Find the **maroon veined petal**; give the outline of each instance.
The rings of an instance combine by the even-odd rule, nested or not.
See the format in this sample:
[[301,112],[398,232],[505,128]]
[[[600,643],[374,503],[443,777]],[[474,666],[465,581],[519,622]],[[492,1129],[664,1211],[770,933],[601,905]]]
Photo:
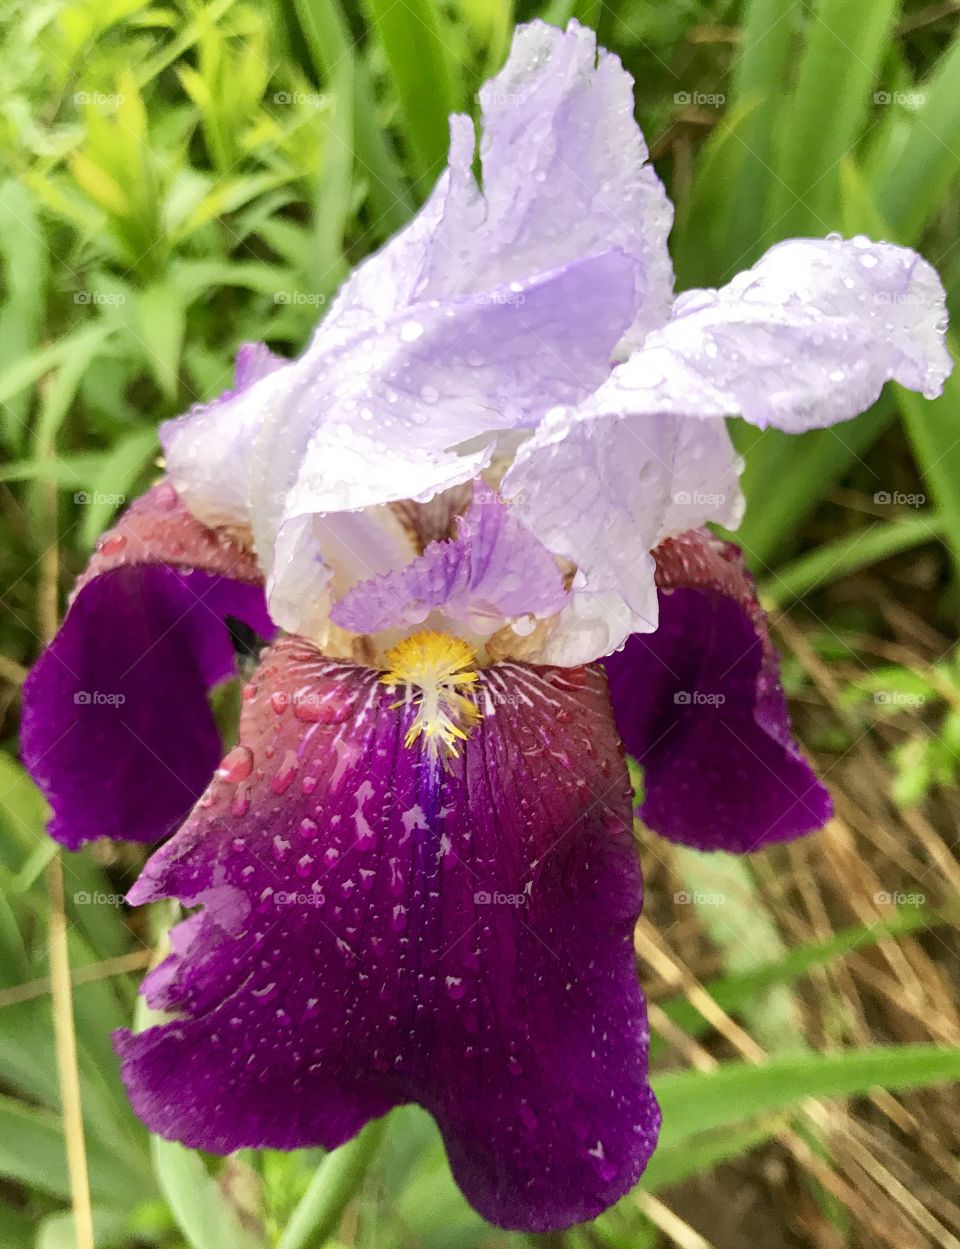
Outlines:
[[160,483],[135,502],[102,541],[78,583],[61,629],[37,662],[24,685],[21,748],[25,764],[52,806],[51,835],[70,849],[100,837],[148,842],[166,836],[180,823],[210,779],[221,752],[219,735],[207,700],[208,688],[235,671],[234,651],[225,619],[232,616],[268,639],[275,631],[267,614],[259,570],[250,552],[234,538],[206,528],[187,512],[170,484]]
[[833,812],[829,795],[814,775],[793,738],[778,669],[778,657],[769,637],[766,619],[738,549],[701,529],[664,542],[655,552],[660,611],[658,631],[631,637],[622,651],[604,659],[616,721],[626,748],[645,769],[645,795],[640,814],[647,825],[668,838],[701,850],[749,851],[823,827]]
[[138,1035],[116,1034],[134,1108],[153,1131],[218,1154],[242,1147],[336,1147],[395,1104],[417,1102],[436,1117],[455,1177],[470,1202],[490,1221],[508,1228],[543,1230],[594,1217],[634,1184],[655,1144],[660,1116],[647,1082],[647,1027],[631,935],[641,902],[641,881],[632,838],[629,785],[601,670],[495,666],[482,673],[474,694],[484,714],[447,770],[403,739],[415,712],[368,669],[327,661],[301,640],[284,639],[267,655],[245,701],[239,741],[186,825],[152,857],[129,897],[135,904],[170,895],[203,908],[173,931],[173,953],[144,983],[148,1001],[176,1018]]

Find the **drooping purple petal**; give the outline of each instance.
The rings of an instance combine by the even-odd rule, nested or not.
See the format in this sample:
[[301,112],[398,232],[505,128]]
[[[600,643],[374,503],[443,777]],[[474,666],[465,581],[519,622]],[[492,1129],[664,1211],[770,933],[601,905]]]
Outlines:
[[81,579],[61,629],[35,665],[24,686],[21,743],[24,762],[52,806],[51,835],[71,849],[96,838],[150,841],[166,836],[180,823],[208,782],[220,754],[220,738],[207,701],[208,688],[235,670],[234,653],[225,619],[232,616],[266,638],[273,633],[255,563],[247,551],[223,535],[204,528],[184,510],[171,486],[162,483],[133,504],[102,542]]
[[129,898],[136,903],[171,895],[204,908],[174,931],[173,953],[144,986],[151,1005],[175,1012],[175,1020],[137,1035],[118,1034],[124,1076],[136,1110],[153,1131],[219,1153],[245,1146],[334,1148],[393,1105],[417,1101],[437,1119],[457,1182],[480,1213],[501,1226],[537,1231],[595,1216],[634,1183],[655,1144],[659,1116],[646,1079],[646,1022],[632,951],[632,931],[640,903],[640,878],[631,838],[629,789],[601,672],[501,665],[485,670],[475,693],[483,716],[448,771],[403,740],[415,709],[368,670],[326,661],[308,645],[290,638],[269,653],[244,704],[241,738],[186,826],[151,859]]
[[667,541],[655,552],[660,599],[660,622],[656,633],[633,636],[622,651],[604,659],[616,721],[626,748],[644,768],[644,801],[639,813],[647,825],[662,835],[697,849],[745,852],[822,827],[833,813],[829,796],[801,755],[792,735],[785,699],[779,680],[777,655],[769,639],[766,621],[737,548],[701,530]]
[[556,561],[489,488],[477,484],[471,504],[458,520],[457,538],[429,543],[423,554],[401,569],[360,583],[338,602],[331,614],[333,622],[353,632],[371,634],[387,628],[406,628],[423,622],[433,609],[442,609],[444,616],[483,633],[495,631],[507,620],[530,616],[544,618],[561,610],[568,597]]

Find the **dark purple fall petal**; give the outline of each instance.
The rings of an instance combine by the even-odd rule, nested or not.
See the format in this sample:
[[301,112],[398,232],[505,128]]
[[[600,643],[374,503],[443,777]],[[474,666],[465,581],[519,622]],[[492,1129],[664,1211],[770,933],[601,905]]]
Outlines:
[[823,827],[833,812],[829,795],[813,774],[794,741],[766,619],[737,548],[699,529],[663,543],[656,551],[660,620],[656,633],[633,635],[622,651],[604,659],[617,726],[626,748],[645,769],[645,797],[639,814],[648,826],[665,836],[698,849],[746,852]]
[[71,850],[95,838],[148,841],[167,836],[183,819],[211,777],[220,755],[220,738],[206,699],[210,686],[234,672],[234,653],[224,618],[233,616],[268,638],[273,634],[256,565],[248,552],[234,540],[206,528],[187,513],[170,485],[161,484],[136,501],[103,540],[80,579],[63,625],[25,682],[21,742],[23,761],[53,807],[50,834]]
[[177,1017],[140,1035],[117,1034],[126,1084],[137,1112],[155,1132],[219,1154],[243,1147],[335,1147],[396,1104],[416,1101],[437,1119],[456,1180],[477,1210],[493,1223],[516,1229],[556,1229],[596,1215],[634,1184],[655,1144],[660,1117],[646,1078],[647,1028],[631,942],[642,888],[632,839],[629,786],[601,671],[497,665],[483,672],[476,692],[483,715],[448,772],[403,738],[415,712],[368,669],[327,661],[302,640],[284,639],[269,653],[245,696],[240,739],[187,823],[149,862],[129,897],[135,904],[170,895],[203,908],[173,930],[173,953],[145,982],[149,1004]]

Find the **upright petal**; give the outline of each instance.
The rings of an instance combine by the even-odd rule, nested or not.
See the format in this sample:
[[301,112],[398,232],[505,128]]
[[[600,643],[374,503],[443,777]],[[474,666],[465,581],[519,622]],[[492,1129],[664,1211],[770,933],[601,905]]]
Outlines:
[[632,931],[640,903],[640,879],[631,837],[629,789],[599,670],[560,671],[504,665],[486,670],[476,691],[483,716],[448,771],[404,738],[414,713],[409,690],[400,700],[369,670],[331,663],[300,641],[286,639],[267,656],[245,701],[240,741],[187,825],[149,863],[130,896],[135,903],[170,895],[204,908],[173,932],[173,952],[144,986],[151,1004],[176,1013],[171,1023],[118,1039],[125,1079],[137,1111],[153,1130],[197,1148],[336,1146],[395,1104],[417,1101],[437,1119],[457,1182],[484,1217],[506,1227],[542,1231],[594,1216],[634,1183],[654,1145],[659,1116],[646,1079],[646,1024],[632,950]]
[[97,837],[150,841],[166,836],[179,824],[208,782],[220,755],[220,738],[206,699],[209,687],[235,671],[234,652],[226,622],[232,616],[268,639],[273,633],[256,564],[249,552],[225,535],[205,528],[184,508],[171,486],[162,483],[133,504],[103,540],[76,588],[65,622],[25,682],[21,743],[24,762],[52,806],[51,835],[71,849]]
[[624,344],[630,348],[667,320],[672,302],[673,276],[667,241],[674,214],[634,118],[633,81],[616,56],[598,47],[595,33],[572,20],[565,31],[537,20],[517,28],[506,65],[480,92],[482,191],[473,179],[474,130],[468,117],[452,117],[449,166],[417,220],[353,273],[319,332],[330,343],[372,318],[434,299],[444,301],[519,281],[613,247],[636,259],[633,311]]
[[[494,455],[497,430],[534,426],[551,405],[581,400],[608,375],[610,354],[631,316],[634,260],[619,252],[609,251],[494,293],[418,309],[330,356],[307,355],[292,369],[283,396],[275,395],[256,441],[253,513],[255,544],[269,578],[270,596],[296,603],[300,589],[293,579],[309,560],[325,561],[323,531],[335,514],[360,511],[407,498],[423,500],[476,476]],[[312,552],[297,544],[297,559],[290,558],[290,539],[280,535],[291,524],[299,540],[305,532],[320,539]],[[287,627],[320,640],[308,619],[283,619]],[[359,567],[353,581],[384,569]]]
[[820,828],[832,815],[829,796],[804,760],[792,736],[784,695],[779,681],[778,662],[754,588],[737,549],[699,530],[665,542],[656,552],[661,619],[656,633],[632,637],[623,650],[604,659],[616,721],[626,748],[644,768],[643,820],[656,832],[697,849],[746,852]]

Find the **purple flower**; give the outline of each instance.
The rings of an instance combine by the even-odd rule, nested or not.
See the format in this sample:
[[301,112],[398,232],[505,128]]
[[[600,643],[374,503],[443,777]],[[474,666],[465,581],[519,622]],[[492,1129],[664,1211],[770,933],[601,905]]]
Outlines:
[[[472,176],[475,136],[468,118],[453,117],[450,164],[418,218],[350,277],[298,361],[245,347],[233,391],[163,428],[168,477],[122,516],[81,579],[60,633],[35,667],[24,694],[23,756],[53,806],[52,834],[71,848],[97,836],[167,841],[149,860],[129,900],[171,897],[198,909],[172,931],[170,956],[145,980],[144,994],[170,1021],[116,1041],[133,1104],[151,1129],[203,1150],[340,1144],[397,1103],[418,1102],[436,1117],[458,1182],[478,1211],[504,1227],[542,1231],[595,1216],[634,1184],[655,1145],[660,1117],[647,1081],[647,1025],[631,945],[641,901],[624,746],[645,768],[644,821],[667,837],[703,849],[745,851],[822,826],[831,804],[794,744],[765,620],[738,552],[702,527],[737,524],[743,505],[725,415],[797,432],[855,416],[892,380],[935,396],[948,372],[942,286],[914,252],[860,238],[786,241],[722,289],[674,296],[666,241],[672,213],[632,117],[631,79],[586,29],[520,28],[505,69],[482,91],[481,190]],[[232,630],[273,639],[245,690],[238,744],[222,759],[206,692],[233,670]]]

